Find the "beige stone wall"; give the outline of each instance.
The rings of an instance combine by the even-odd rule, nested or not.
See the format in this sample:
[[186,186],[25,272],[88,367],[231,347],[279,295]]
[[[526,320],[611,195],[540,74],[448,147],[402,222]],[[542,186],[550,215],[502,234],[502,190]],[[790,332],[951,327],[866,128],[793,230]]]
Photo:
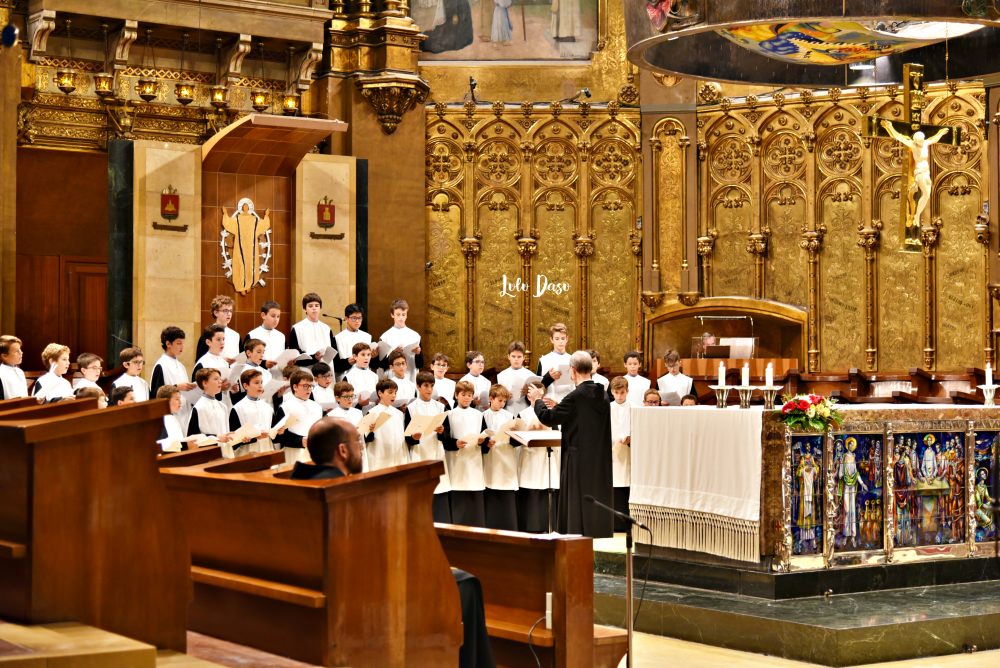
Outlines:
[[[200,316],[201,276],[201,147],[163,142],[136,141],[134,158],[133,341],[143,349],[147,360],[147,377],[155,361],[161,353],[159,334],[166,325],[177,325],[187,332],[187,343],[182,360],[189,370],[193,367],[198,334],[201,330]],[[168,186],[175,188],[180,196],[180,214],[176,220],[164,221],[160,215],[160,193]],[[156,230],[151,226],[154,221],[189,226],[185,232]]]
[[[324,299],[324,312],[341,316],[344,306],[356,300],[356,237],[355,233],[356,161],[354,157],[310,154],[303,159],[296,171],[295,216],[293,247],[292,302],[288,307],[293,322],[301,318],[298,312],[302,296],[308,292],[316,292]],[[328,229],[321,229],[317,223],[317,203],[325,197],[335,205],[335,226]],[[342,239],[312,238],[311,233],[322,235],[344,235]],[[337,324],[328,321],[336,333]]]

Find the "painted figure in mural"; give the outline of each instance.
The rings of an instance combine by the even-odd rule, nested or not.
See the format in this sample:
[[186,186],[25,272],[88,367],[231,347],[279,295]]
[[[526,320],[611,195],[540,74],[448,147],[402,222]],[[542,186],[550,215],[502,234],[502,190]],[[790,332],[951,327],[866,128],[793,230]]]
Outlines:
[[814,487],[818,472],[818,468],[812,453],[807,451],[802,455],[796,474],[799,479],[800,501],[797,521],[800,532],[803,553],[810,553],[815,551],[815,528],[820,522],[816,512],[815,495]]
[[232,283],[239,294],[247,294],[253,286],[260,281],[262,271],[267,271],[266,266],[261,263],[261,255],[258,251],[258,239],[270,230],[271,223],[267,209],[262,217],[255,212],[253,202],[248,198],[243,198],[238,201],[236,210],[231,217],[222,206],[223,244],[227,233],[233,236],[231,259]]
[[427,31],[427,38],[421,45],[421,50],[432,53],[440,53],[448,51],[459,50],[468,46],[473,43],[473,29],[472,14],[469,0],[442,0],[444,15],[444,22],[432,30]]
[[510,17],[509,9],[512,4],[512,0],[493,0],[494,4],[494,8],[492,18],[491,41],[497,44],[510,44],[513,37],[513,26]]
[[906,445],[904,440],[904,445],[897,446],[895,460],[893,467],[894,499],[896,522],[896,545],[909,545],[911,533],[910,490],[913,480],[911,467]]
[[897,132],[889,120],[882,120],[882,126],[891,137],[906,147],[911,153],[911,167],[912,171],[908,195],[907,209],[910,214],[907,218],[906,227],[921,226],[921,217],[929,202],[932,188],[932,184],[929,160],[929,151],[930,147],[940,141],[947,132],[949,128],[942,128],[930,138],[926,138],[922,131],[915,132],[911,138]]
[[858,510],[857,495],[859,486],[867,493],[868,488],[859,472],[856,459],[857,439],[849,436],[845,441],[846,451],[838,469],[838,496],[842,499],[843,517],[843,522],[841,534],[845,540],[845,545],[858,547]]
[[875,487],[879,487],[881,482],[882,476],[881,465],[882,467],[881,454],[881,442],[874,438],[871,442],[869,453],[869,479]]
[[574,42],[580,35],[580,0],[552,0],[550,11],[551,17],[550,35],[557,42]]
[[989,474],[987,469],[982,467],[977,470],[976,477],[976,484],[974,492],[974,497],[975,515],[978,526],[988,533],[993,529],[993,519],[991,505],[994,501],[989,492],[988,480]]

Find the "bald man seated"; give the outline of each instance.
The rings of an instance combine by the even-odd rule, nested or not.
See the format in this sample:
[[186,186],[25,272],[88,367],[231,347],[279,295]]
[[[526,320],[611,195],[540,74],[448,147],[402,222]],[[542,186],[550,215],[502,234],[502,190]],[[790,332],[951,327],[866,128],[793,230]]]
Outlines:
[[313,464],[296,462],[291,474],[291,479],[302,480],[331,479],[362,473],[362,454],[363,442],[355,427],[345,420],[325,417],[313,424],[305,441]]

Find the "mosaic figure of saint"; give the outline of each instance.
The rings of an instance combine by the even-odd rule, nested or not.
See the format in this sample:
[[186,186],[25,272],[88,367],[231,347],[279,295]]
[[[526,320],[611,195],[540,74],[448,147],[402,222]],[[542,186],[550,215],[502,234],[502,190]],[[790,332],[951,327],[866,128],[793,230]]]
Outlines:
[[248,198],[243,198],[238,201],[236,210],[231,217],[222,206],[222,223],[224,230],[233,236],[231,259],[232,280],[234,287],[239,294],[246,294],[260,281],[262,269],[261,257],[258,251],[258,241],[271,227],[268,210],[265,210],[263,218],[255,212],[253,202]]
[[991,505],[994,501],[989,492],[988,479],[988,472],[986,468],[978,468],[976,476],[976,484],[974,492],[974,498],[975,514],[977,525],[982,528],[985,532],[989,533],[993,527],[993,519]]
[[838,468],[838,495],[842,498],[843,518],[843,527],[841,533],[845,540],[845,545],[858,547],[858,526],[857,495],[859,486],[867,493],[868,488],[861,476],[858,468],[855,453],[857,446],[857,439],[849,436],[845,441],[846,451]]
[[804,452],[796,473],[799,479],[800,501],[797,522],[800,531],[803,553],[815,551],[815,527],[819,524],[814,501],[814,484],[818,471],[815,461],[811,452]]

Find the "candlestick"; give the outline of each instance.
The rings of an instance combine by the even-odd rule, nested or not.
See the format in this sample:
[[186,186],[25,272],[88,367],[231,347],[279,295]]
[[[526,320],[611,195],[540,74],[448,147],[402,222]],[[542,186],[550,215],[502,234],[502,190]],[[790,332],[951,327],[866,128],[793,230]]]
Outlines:
[[765,387],[769,387],[773,386],[773,364],[769,362],[767,365],[765,372]]
[[749,378],[750,380],[750,375],[749,364],[745,363],[742,368],[741,373],[741,385],[745,387],[750,385]]
[[978,388],[982,391],[984,398],[984,406],[994,406],[995,404],[994,398],[996,390],[998,386],[990,383],[978,386]]
[[708,386],[715,391],[717,402],[717,408],[723,409],[727,407],[730,387],[721,383],[720,385]]
[[725,364],[720,362],[719,366],[718,379],[718,386],[726,386],[726,369]]
[[991,364],[987,362],[985,373],[985,385],[989,386],[993,385],[993,376]]

